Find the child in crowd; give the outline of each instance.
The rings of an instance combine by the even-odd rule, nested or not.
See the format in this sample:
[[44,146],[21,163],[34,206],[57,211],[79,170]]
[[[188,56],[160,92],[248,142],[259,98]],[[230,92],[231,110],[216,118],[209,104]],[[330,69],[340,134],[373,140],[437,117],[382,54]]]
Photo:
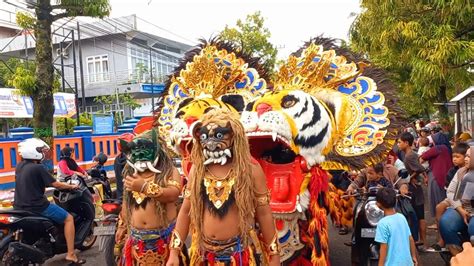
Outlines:
[[373,187],[386,187],[393,188],[392,182],[385,177],[383,173],[384,167],[382,163],[379,163],[372,166],[363,169],[360,173],[353,181],[349,186],[346,191],[346,193],[350,194],[354,193],[356,189],[363,188],[367,190]]
[[[430,145],[429,140],[427,137],[420,137],[418,141],[419,145],[418,152],[417,152],[420,157],[422,154],[430,149]],[[430,168],[429,167],[429,162],[425,162],[421,165],[426,169]]]
[[396,212],[394,208],[396,203],[396,194],[394,190],[390,188],[383,188],[378,191],[376,196],[377,206],[384,211],[384,217],[379,222],[376,229],[375,241],[380,242],[380,250],[379,265],[383,265],[387,266],[394,265],[404,265],[406,266],[418,264],[415,244],[405,217],[401,214]]
[[387,179],[384,175],[384,166],[381,162],[371,166],[367,168],[367,183],[365,187],[368,190],[373,187],[380,187],[378,188],[384,187],[393,188],[392,182]]
[[[455,192],[457,185],[451,185],[452,180],[456,177],[456,179],[461,178],[457,175],[461,175],[465,174],[466,170],[464,169],[465,165],[465,157],[466,153],[469,149],[469,145],[465,143],[458,143],[453,149],[452,160],[454,165],[448,173],[447,178],[447,184],[449,185],[447,188],[447,198],[436,206],[436,221],[439,222],[441,217],[450,205],[450,200],[453,200]],[[438,252],[442,251],[445,243],[443,239],[439,236],[438,242],[432,245],[428,251],[434,252]],[[457,184],[457,181],[453,182]]]
[[[415,211],[419,224],[419,228],[420,242],[416,243],[424,246],[420,248],[423,252],[427,250],[429,246],[426,240],[426,222],[424,212],[424,204],[425,200],[422,185],[424,179],[426,183],[427,178],[425,173],[426,169],[421,165],[418,159],[418,155],[412,150],[412,146],[414,139],[412,135],[410,134],[403,133],[398,140],[398,146],[406,155],[404,161],[405,166],[410,176],[408,188],[400,188],[400,193],[405,194],[410,193],[411,197],[411,203]],[[418,239],[418,235],[414,237]]]

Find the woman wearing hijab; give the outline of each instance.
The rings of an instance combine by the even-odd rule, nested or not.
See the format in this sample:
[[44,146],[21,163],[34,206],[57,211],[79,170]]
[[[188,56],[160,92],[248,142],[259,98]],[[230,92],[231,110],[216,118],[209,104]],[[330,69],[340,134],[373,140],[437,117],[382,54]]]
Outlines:
[[427,161],[429,162],[428,181],[428,194],[430,205],[430,210],[432,217],[435,217],[437,204],[444,200],[446,197],[446,192],[445,187],[447,174],[453,165],[452,162],[452,154],[451,145],[447,136],[441,132],[437,132],[433,137],[434,146],[420,156],[420,162],[423,163]]
[[74,149],[70,147],[66,147],[61,150],[60,155],[60,160],[58,164],[58,174],[59,178],[65,178],[71,176],[75,174],[82,177],[86,177],[86,173],[82,168],[77,165],[76,161],[72,158],[72,154],[74,153]]
[[[459,169],[449,186],[448,191],[455,191],[447,198],[451,206],[446,211],[440,219],[440,233],[451,253],[455,255],[461,251],[461,240],[459,237],[458,232],[463,232],[467,230],[470,237],[474,236],[474,222],[472,205],[474,190],[474,146],[471,146],[469,150],[467,151],[465,159],[465,167]],[[464,195],[470,195],[471,199],[462,196]]]

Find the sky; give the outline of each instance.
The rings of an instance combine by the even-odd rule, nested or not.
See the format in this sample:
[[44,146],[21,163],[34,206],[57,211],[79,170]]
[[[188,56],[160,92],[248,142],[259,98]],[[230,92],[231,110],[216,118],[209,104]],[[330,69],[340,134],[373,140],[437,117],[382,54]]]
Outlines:
[[322,34],[327,37],[348,39],[348,31],[354,18],[353,13],[360,13],[359,0],[318,0],[308,1],[296,0],[292,1],[272,0],[242,0],[238,1],[222,0],[218,1],[180,0],[136,0],[132,1],[116,0],[110,0],[112,10],[111,17],[117,17],[135,14],[139,17],[156,25],[156,26],[142,22],[138,25],[143,25],[145,31],[164,37],[170,38],[190,44],[196,44],[199,38],[207,39],[218,34],[226,25],[234,26],[238,19],[245,19],[246,15],[260,10],[265,20],[265,25],[270,31],[272,35],[270,40],[279,50],[278,57],[283,59],[296,50],[312,37]]

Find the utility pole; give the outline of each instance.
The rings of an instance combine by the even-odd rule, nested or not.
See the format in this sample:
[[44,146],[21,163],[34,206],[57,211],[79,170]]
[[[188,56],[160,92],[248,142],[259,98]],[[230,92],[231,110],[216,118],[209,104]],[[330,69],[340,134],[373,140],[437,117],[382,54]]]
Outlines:
[[153,116],[155,107],[154,94],[153,75],[153,71],[152,54],[152,49],[150,46],[149,50],[150,54],[150,77],[152,100],[152,109],[151,111]]
[[28,39],[27,30],[26,29],[22,30],[22,31],[25,36],[24,35],[25,39],[25,65],[27,70],[28,68]]
[[[64,51],[63,52],[64,46],[64,44],[62,40],[60,43],[60,52],[61,70],[62,90],[64,93],[65,91],[65,85],[64,68],[64,59],[63,55]],[[65,135],[68,135],[67,123],[67,119],[65,116],[64,120],[64,124],[65,128],[64,127],[65,133]]]
[[83,69],[82,52],[81,43],[80,30],[80,26],[78,21],[77,23],[78,42],[79,58],[79,67],[81,83],[81,87],[82,107],[82,112],[86,112],[86,103],[84,85],[84,78]]
[[76,116],[76,122],[77,126],[80,126],[80,112],[78,104],[78,93],[77,74],[76,55],[75,50],[76,46],[75,43],[75,39],[74,30],[71,31],[72,36],[72,40],[73,56],[74,81],[75,91],[75,96]]

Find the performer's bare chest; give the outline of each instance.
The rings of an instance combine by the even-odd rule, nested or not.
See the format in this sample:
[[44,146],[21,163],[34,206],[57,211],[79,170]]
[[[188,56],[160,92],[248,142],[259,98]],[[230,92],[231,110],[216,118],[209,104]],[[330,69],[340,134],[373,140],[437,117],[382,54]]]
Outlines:
[[167,219],[163,219],[163,217],[159,217],[161,214],[158,213],[156,204],[160,204],[153,200],[149,200],[144,207],[140,206],[139,208],[131,207],[131,223],[134,228],[141,229],[157,229],[168,226],[168,224],[161,224],[163,220],[173,221],[177,215],[177,211],[176,207],[174,203],[164,204],[161,206],[165,208],[166,212]]

